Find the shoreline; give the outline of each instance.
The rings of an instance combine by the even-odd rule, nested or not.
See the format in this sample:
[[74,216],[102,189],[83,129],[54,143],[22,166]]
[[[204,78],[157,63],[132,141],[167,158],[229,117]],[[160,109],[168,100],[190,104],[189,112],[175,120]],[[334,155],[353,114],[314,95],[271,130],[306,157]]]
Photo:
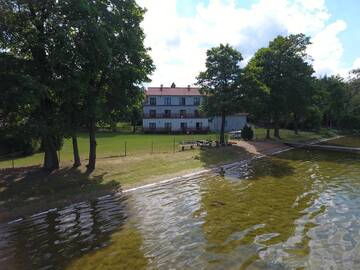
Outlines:
[[[96,200],[109,197],[111,196],[129,193],[139,190],[158,186],[163,184],[170,183],[176,181],[186,181],[186,179],[208,173],[215,172],[221,168],[228,169],[235,166],[268,156],[272,156],[295,149],[297,148],[293,147],[287,146],[283,144],[284,143],[263,141],[264,145],[272,146],[266,149],[266,153],[251,153],[254,155],[252,157],[243,159],[238,161],[220,165],[215,165],[208,168],[201,168],[190,170],[191,172],[182,171],[174,174],[174,176],[166,179],[162,179],[162,177],[158,177],[150,181],[146,179],[138,186],[130,187],[125,187],[125,189],[119,191],[119,190],[113,192],[105,195],[90,197],[85,199],[78,202],[70,202],[70,205],[73,204],[88,200]],[[2,221],[0,217],[0,226],[5,224],[9,225],[17,223],[22,221],[28,217],[32,218],[38,216],[53,212],[64,206],[50,208],[45,211],[40,211],[36,213],[29,215],[24,214],[22,218],[20,213],[18,218],[11,217],[3,219]],[[334,140],[343,136],[335,136],[337,137],[326,138],[306,143],[307,145]],[[235,147],[242,147],[242,145],[238,146],[232,146]],[[248,149],[244,149],[244,151],[249,151]]]

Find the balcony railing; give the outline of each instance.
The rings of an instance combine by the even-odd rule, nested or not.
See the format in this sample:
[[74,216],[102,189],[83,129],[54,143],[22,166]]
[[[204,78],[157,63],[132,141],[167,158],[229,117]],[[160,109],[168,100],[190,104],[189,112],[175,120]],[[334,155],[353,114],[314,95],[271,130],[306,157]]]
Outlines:
[[146,113],[148,114],[144,114],[143,117],[145,119],[180,119],[200,118],[206,118],[206,116],[205,115],[200,113],[196,114],[192,114],[188,113],[184,114],[175,113],[167,114],[166,113],[160,114],[154,114]]
[[153,133],[168,133],[172,132],[191,133],[206,133],[210,131],[209,127],[190,127],[174,129],[175,128],[164,128],[158,127],[154,128],[144,127],[143,130],[144,132]]

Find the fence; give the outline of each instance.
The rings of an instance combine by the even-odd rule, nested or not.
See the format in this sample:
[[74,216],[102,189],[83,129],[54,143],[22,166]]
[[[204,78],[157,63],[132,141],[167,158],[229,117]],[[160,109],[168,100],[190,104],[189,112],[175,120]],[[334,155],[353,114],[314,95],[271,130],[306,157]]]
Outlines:
[[[159,154],[161,153],[174,154],[181,151],[179,143],[183,141],[210,140],[216,141],[220,139],[218,134],[196,134],[192,135],[163,136],[159,135],[149,136],[147,135],[129,136],[123,139],[121,134],[114,139],[106,136],[98,138],[97,156],[98,160],[110,158],[135,156]],[[0,169],[11,168],[15,168],[40,165],[43,163],[44,153],[40,152],[30,156],[20,156],[19,153],[14,153],[4,156],[0,156]],[[61,164],[71,165],[73,158],[71,140],[66,140],[62,149],[58,153],[58,157]],[[88,144],[88,138],[78,138],[81,159],[85,162],[87,161],[89,151]]]

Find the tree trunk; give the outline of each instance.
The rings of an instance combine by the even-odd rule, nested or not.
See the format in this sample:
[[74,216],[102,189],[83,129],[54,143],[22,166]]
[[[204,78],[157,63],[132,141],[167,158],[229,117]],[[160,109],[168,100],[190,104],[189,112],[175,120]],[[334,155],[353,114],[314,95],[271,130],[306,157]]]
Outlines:
[[136,124],[133,124],[133,132],[135,135],[136,131]]
[[43,169],[50,171],[50,172],[59,168],[59,162],[57,154],[55,145],[52,137],[51,136],[47,136],[49,137],[43,138],[44,156],[44,162]]
[[93,170],[95,169],[96,161],[96,145],[97,145],[96,141],[96,137],[95,133],[96,131],[95,122],[93,119],[90,123],[89,128],[89,141],[90,145],[89,156],[89,162],[87,166],[88,170]]
[[221,118],[221,123],[220,138],[220,143],[222,146],[225,142],[225,125],[226,117],[224,113],[222,113]]
[[81,166],[80,156],[79,153],[77,137],[75,134],[74,136],[72,136],[73,153],[74,158],[74,162],[73,167],[76,168],[80,166]]
[[297,136],[298,134],[298,117],[296,113],[294,115],[294,132]]
[[280,139],[280,128],[278,117],[275,117],[274,120],[274,137]]
[[270,129],[271,128],[267,127],[266,132],[266,139],[270,139]]

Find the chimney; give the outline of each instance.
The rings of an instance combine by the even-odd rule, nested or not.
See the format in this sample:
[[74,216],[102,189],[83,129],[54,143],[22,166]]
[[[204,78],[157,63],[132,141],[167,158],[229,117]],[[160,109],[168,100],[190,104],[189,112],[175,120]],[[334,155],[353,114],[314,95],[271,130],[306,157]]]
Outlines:
[[160,87],[160,91],[164,90],[163,89],[163,84],[161,84]]
[[187,87],[188,91],[190,91],[190,87],[191,88],[189,84]]

